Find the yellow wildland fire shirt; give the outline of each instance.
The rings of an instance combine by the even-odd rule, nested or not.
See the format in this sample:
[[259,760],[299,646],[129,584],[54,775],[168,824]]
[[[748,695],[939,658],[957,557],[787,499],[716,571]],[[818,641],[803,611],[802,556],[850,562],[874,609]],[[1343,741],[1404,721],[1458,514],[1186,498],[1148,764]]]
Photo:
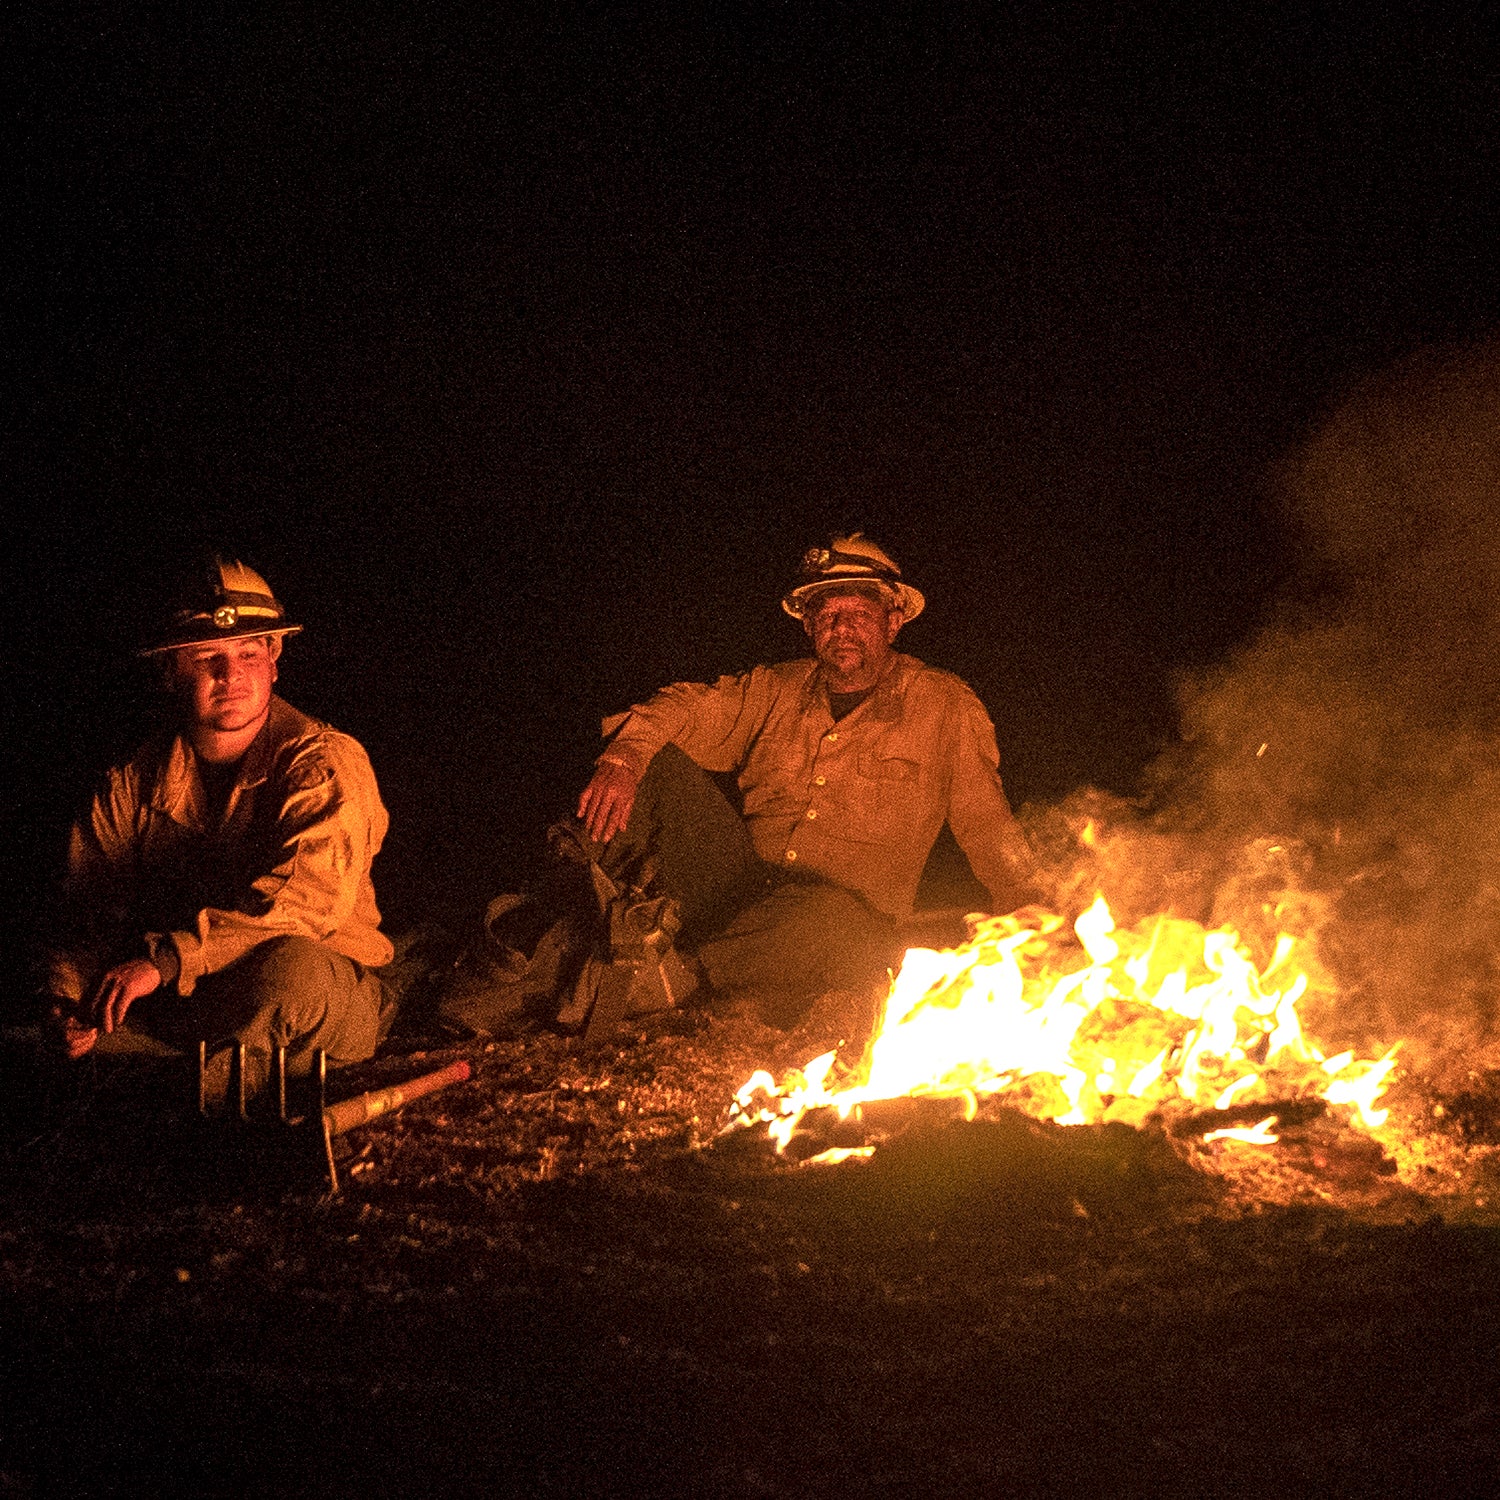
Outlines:
[[909,916],[925,862],[945,821],[1001,911],[1028,897],[1035,862],[1002,790],[994,728],[978,697],[959,678],[894,652],[887,670],[869,697],[841,720],[833,719],[823,675],[814,659],[762,667],[709,684],[677,683],[602,725],[609,744],[600,760],[619,762],[640,776],[658,750],[672,742],[708,772],[736,772],[748,829],[760,859],[785,869],[807,871],[862,894],[877,908],[897,918]]
[[266,725],[239,762],[221,810],[213,810],[197,757],[182,734],[157,736],[124,765],[110,769],[85,818],[71,829],[63,903],[64,927],[50,955],[50,992],[80,998],[92,976],[131,946],[149,954],[182,995],[190,995],[200,979],[232,964],[261,942],[280,936],[306,936],[368,967],[384,966],[394,953],[381,931],[370,871],[389,824],[369,759],[360,744],[273,697]]

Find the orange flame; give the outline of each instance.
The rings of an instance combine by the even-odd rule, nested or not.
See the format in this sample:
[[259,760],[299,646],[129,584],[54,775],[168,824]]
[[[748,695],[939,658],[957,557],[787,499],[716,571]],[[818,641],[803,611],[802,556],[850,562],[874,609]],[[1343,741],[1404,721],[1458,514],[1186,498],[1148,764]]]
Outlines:
[[[756,1072],[734,1096],[728,1129],[764,1123],[781,1152],[809,1109],[832,1108],[842,1120],[863,1103],[911,1094],[962,1098],[971,1119],[981,1098],[1000,1095],[1033,1116],[1068,1125],[1118,1120],[1140,1126],[1151,1113],[1177,1109],[1225,1110],[1257,1102],[1315,1095],[1352,1111],[1352,1120],[1369,1130],[1384,1124],[1387,1112],[1376,1108],[1395,1063],[1395,1047],[1378,1060],[1357,1060],[1350,1051],[1328,1058],[1304,1032],[1296,1009],[1309,980],[1297,962],[1298,940],[1282,934],[1265,969],[1259,969],[1238,934],[1229,926],[1210,931],[1184,919],[1161,917],[1120,932],[1102,895],[1073,923],[1076,945],[1067,937],[1063,917],[1034,910],[976,921],[972,940],[956,950],[909,949],[891,988],[880,1027],[856,1067],[836,1085],[837,1051],[826,1052],[777,1083],[766,1071]],[[1206,1138],[1275,1143],[1273,1115],[1254,1128],[1211,1131]]]

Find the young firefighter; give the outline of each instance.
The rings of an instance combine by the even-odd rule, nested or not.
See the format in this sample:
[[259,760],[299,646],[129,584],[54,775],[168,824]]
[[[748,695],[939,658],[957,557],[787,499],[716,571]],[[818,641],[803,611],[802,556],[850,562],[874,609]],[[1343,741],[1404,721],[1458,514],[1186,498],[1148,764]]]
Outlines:
[[389,824],[368,757],[358,742],[298,712],[274,693],[283,638],[297,631],[263,579],[244,564],[214,559],[202,570],[142,655],[157,658],[173,707],[171,723],[126,762],[109,770],[86,815],[71,830],[64,886],[45,957],[45,1007],[58,1043],[71,1058],[126,1042],[122,1032],[143,1032],[176,1048],[246,1042],[251,1080],[264,1077],[271,1044],[287,1046],[291,1069],[306,1068],[315,1047],[335,1061],[365,1060],[376,1046],[381,1002],[379,970],[393,955],[382,931],[369,871]]

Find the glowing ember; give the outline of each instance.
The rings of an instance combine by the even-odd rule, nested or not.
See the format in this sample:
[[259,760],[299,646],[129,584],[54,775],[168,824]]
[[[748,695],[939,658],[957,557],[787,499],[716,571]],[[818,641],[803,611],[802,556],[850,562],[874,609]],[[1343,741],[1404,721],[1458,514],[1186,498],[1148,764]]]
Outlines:
[[[1296,1007],[1309,986],[1292,937],[1280,936],[1268,965],[1259,970],[1235,930],[1160,917],[1120,932],[1102,895],[1076,920],[1074,944],[1061,917],[1033,910],[979,922],[970,942],[953,951],[909,950],[891,988],[880,1028],[856,1067],[839,1080],[837,1052],[826,1052],[778,1082],[765,1071],[756,1072],[734,1096],[729,1129],[763,1123],[783,1151],[810,1109],[833,1110],[842,1121],[869,1102],[911,1095],[957,1099],[972,1119],[983,1097],[998,1096],[1035,1117],[1070,1124],[1120,1121],[1139,1126],[1152,1113],[1220,1110],[1313,1096],[1351,1109],[1353,1121],[1370,1130],[1384,1123],[1387,1111],[1375,1109],[1394,1065],[1395,1047],[1379,1060],[1358,1060],[1349,1052],[1328,1058],[1302,1030]],[[1274,1144],[1274,1114],[1253,1127],[1209,1131],[1204,1138]]]
[[1276,1115],[1271,1115],[1252,1127],[1228,1127],[1207,1132],[1203,1137],[1206,1144],[1219,1140],[1227,1140],[1259,1145],[1276,1143],[1279,1138],[1273,1132],[1273,1127],[1278,1123]]
[[802,1164],[806,1166],[834,1165],[851,1160],[866,1160],[874,1154],[874,1148],[869,1146],[863,1147],[833,1147],[809,1158]]

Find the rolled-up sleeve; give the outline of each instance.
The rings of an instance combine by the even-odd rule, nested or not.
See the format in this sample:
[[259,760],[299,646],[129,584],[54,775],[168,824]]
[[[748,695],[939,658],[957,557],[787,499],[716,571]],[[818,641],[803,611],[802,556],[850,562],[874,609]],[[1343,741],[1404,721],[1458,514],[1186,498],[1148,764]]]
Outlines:
[[643,775],[653,756],[669,742],[676,745],[702,768],[715,773],[736,770],[755,736],[764,724],[777,689],[773,673],[759,666],[749,673],[722,677],[714,684],[679,683],[666,687],[644,703],[603,721],[603,733],[610,742],[599,760],[623,764],[638,777]]
[[[166,934],[180,962],[176,986],[182,995],[191,994],[200,978],[228,967],[260,943],[277,936],[303,936],[320,941],[368,931],[365,945],[348,956],[374,966],[389,961],[390,945],[377,929],[368,879],[371,863],[384,837],[387,819],[367,756],[357,742],[331,731],[300,747],[286,773],[275,827],[280,840],[267,868],[253,876],[244,901],[234,909],[207,907],[198,912],[194,928]],[[368,899],[374,921],[358,921],[358,908]],[[342,952],[352,945],[333,943]]]

